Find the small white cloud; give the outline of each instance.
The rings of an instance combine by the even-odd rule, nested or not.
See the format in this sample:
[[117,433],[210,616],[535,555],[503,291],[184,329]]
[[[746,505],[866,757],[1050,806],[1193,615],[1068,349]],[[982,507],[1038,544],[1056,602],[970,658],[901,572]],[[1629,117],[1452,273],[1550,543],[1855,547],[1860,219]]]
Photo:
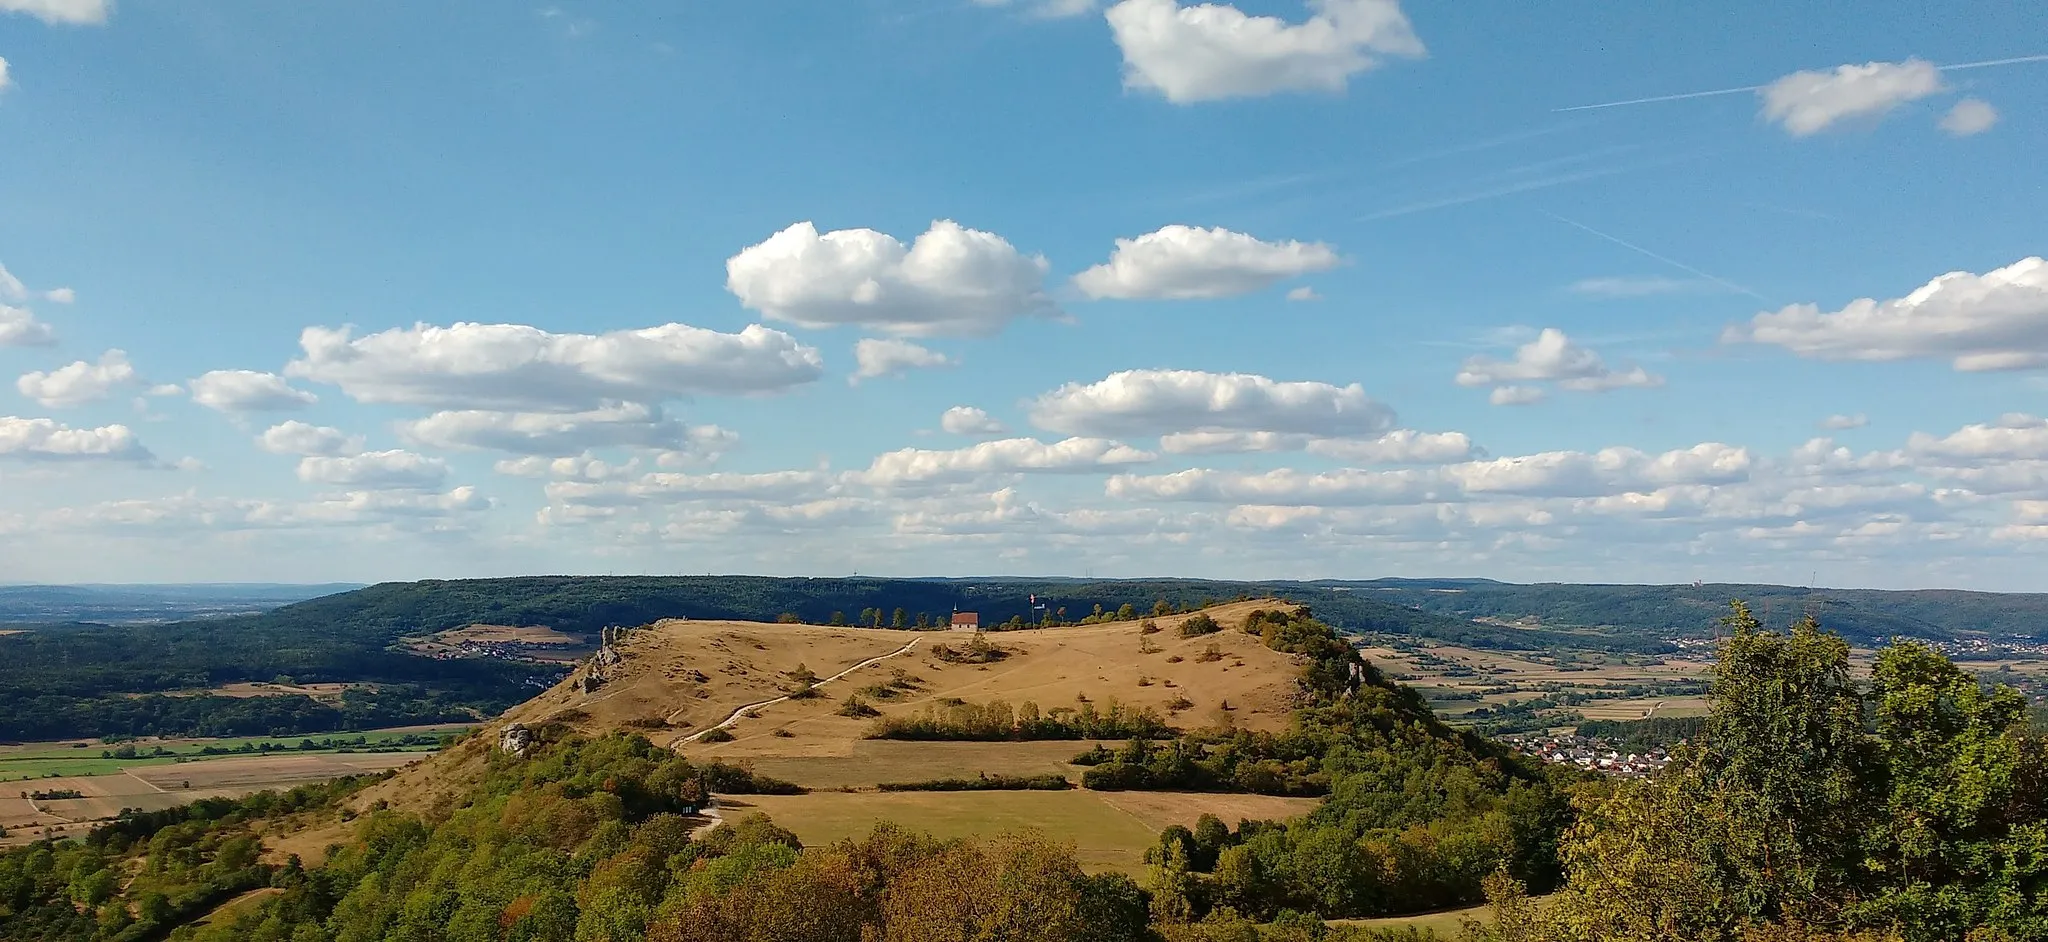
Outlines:
[[1057,317],[1061,313],[1042,286],[1049,264],[1041,256],[1026,256],[998,235],[939,219],[909,246],[882,232],[863,228],[820,233],[810,221],[795,224],[727,260],[728,288],[745,306],[773,319],[817,329],[841,325],[856,325],[901,336],[991,335],[1021,317]]
[[1028,16],[1050,19],[1066,18],[1085,15],[1096,9],[1099,0],[972,0],[977,5],[987,7],[1021,7]]
[[1072,282],[1088,298],[1147,299],[1206,299],[1248,294],[1290,277],[1335,268],[1342,260],[1334,248],[1324,243],[1270,242],[1221,228],[1202,229],[1183,225],[1170,225],[1132,239],[1118,239],[1109,261],[1078,274]]
[[49,419],[0,416],[0,457],[21,460],[94,460],[149,461],[152,457],[128,427],[119,424],[93,428],[71,428]]
[[361,437],[349,435],[338,429],[291,420],[267,429],[257,438],[258,446],[269,453],[307,457],[336,457],[362,450],[364,443]]
[[1940,127],[1953,136],[1960,137],[1972,136],[1990,130],[2000,118],[1995,108],[1987,102],[1974,98],[1965,98],[1955,104],[1940,121]]
[[1546,391],[1538,387],[1508,385],[1495,388],[1490,393],[1488,399],[1489,403],[1496,406],[1514,406],[1535,404],[1548,398]]
[[30,372],[18,378],[17,387],[21,394],[48,408],[69,408],[104,400],[118,387],[137,383],[138,378],[124,351],[113,349],[105,352],[97,362],[78,361],[50,372]]
[[1776,345],[1804,357],[1826,360],[1889,361],[1912,359],[1947,359],[1956,371],[1977,372],[2048,368],[2048,261],[2034,256],[1982,275],[1961,271],[1941,275],[1903,297],[1888,300],[1858,299],[1835,312],[1822,312],[1816,304],[1800,304],[1757,315],[1747,324],[1730,326],[1723,334],[1723,343],[1745,342]]
[[313,394],[292,388],[284,378],[271,373],[245,370],[210,371],[188,383],[194,401],[205,407],[227,413],[294,411],[314,404],[318,399]]
[[[56,342],[55,332],[49,325],[38,320],[29,310],[0,303],[0,348],[9,347],[48,346]],[[4,274],[4,269],[0,269],[0,274]]]
[[731,334],[677,323],[597,334],[553,333],[526,325],[458,323],[444,328],[425,324],[358,337],[348,328],[307,327],[301,334],[302,357],[287,365],[288,375],[337,386],[358,402],[530,412],[578,412],[598,409],[619,401],[653,403],[699,393],[735,394],[779,391],[814,380],[824,371],[819,352],[781,331],[754,324]]
[[1039,397],[1031,407],[1032,423],[1046,430],[1078,435],[1164,435],[1179,432],[1214,431],[1284,432],[1328,436],[1379,435],[1394,425],[1394,411],[1368,397],[1359,383],[1341,387],[1317,381],[1281,382],[1258,374],[1224,374],[1187,370],[1132,370],[1114,373],[1092,384],[1069,384]]
[[180,395],[185,392],[184,387],[177,384],[159,384],[150,386],[146,392],[148,396],[161,398]]
[[1789,74],[1760,89],[1763,118],[1779,124],[1795,137],[1809,136],[1849,118],[1882,116],[1901,105],[1940,93],[1945,88],[1936,65],[1917,58],[1898,63],[1873,62],[1860,65],[1846,64],[1829,71],[1802,71]]
[[100,25],[106,22],[110,6],[109,0],[0,0],[0,13],[26,14],[52,25]]
[[1311,286],[1301,286],[1289,290],[1286,295],[1286,300],[1293,302],[1308,302],[1321,300],[1322,296]]
[[514,454],[552,456],[606,448],[688,452],[715,456],[737,443],[737,435],[716,426],[691,427],[666,415],[660,408],[636,403],[623,403],[578,413],[510,412],[479,410],[442,411],[415,421],[399,423],[398,432],[410,442],[441,449],[496,450]]
[[636,473],[638,461],[630,461],[622,465],[600,459],[587,452],[580,455],[551,458],[536,456],[502,460],[495,463],[494,469],[497,473],[510,476],[575,481],[597,482],[622,479]]
[[1362,464],[1439,464],[1470,459],[1483,454],[1463,432],[1426,433],[1408,429],[1400,429],[1371,440],[1339,439],[1321,439],[1307,443],[1306,450],[1310,453]]
[[983,442],[962,449],[946,451],[904,449],[878,455],[860,479],[865,483],[880,487],[965,481],[989,474],[1022,473],[1084,473],[1155,460],[1158,456],[1111,440],[1075,437],[1050,444],[1026,437]]
[[1865,427],[1869,421],[1867,415],[1861,413],[1851,414],[1838,414],[1829,416],[1820,423],[1821,428],[1831,430],[1849,430]]
[[1308,0],[1313,16],[1294,24],[1272,16],[1251,16],[1228,4],[1208,3],[1184,7],[1174,0],[1123,0],[1105,11],[1114,39],[1123,54],[1125,87],[1155,91],[1176,104],[1297,92],[1342,92],[1351,76],[1380,65],[1383,57],[1420,57],[1426,52],[1396,0]]
[[1612,276],[1581,279],[1568,287],[1572,292],[1593,297],[1620,299],[1683,293],[1714,289],[1717,285],[1701,279],[1682,279],[1659,276]]
[[914,369],[930,369],[955,365],[955,361],[940,353],[905,340],[864,338],[857,342],[854,349],[857,369],[849,378],[849,384],[856,384],[865,379],[900,376]]
[[957,406],[947,409],[941,417],[941,429],[950,434],[973,436],[987,436],[1007,433],[1009,428],[978,407]]
[[343,457],[311,456],[302,459],[297,470],[298,478],[308,483],[379,490],[429,489],[440,486],[449,474],[448,465],[442,460],[400,450],[388,450]]
[[1621,370],[1610,369],[1596,352],[1576,345],[1562,330],[1547,327],[1533,340],[1518,347],[1512,359],[1503,360],[1482,356],[1468,357],[1455,380],[1462,386],[1498,386],[1490,400],[1496,405],[1520,405],[1541,400],[1541,394],[1531,396],[1528,388],[1510,386],[1515,383],[1549,382],[1564,390],[1579,392],[1600,392],[1619,388],[1660,386],[1664,380],[1639,366]]
[[70,304],[74,302],[76,295],[74,289],[67,287],[61,287],[44,292],[45,299],[57,304]]
[[4,58],[0,58],[0,91],[3,91],[11,86],[12,82],[10,70],[7,60]]

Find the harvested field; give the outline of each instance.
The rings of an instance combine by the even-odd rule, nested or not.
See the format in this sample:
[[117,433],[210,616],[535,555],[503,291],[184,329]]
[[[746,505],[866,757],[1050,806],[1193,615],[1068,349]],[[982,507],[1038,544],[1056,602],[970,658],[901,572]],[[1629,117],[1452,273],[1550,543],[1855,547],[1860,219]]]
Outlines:
[[910,782],[952,777],[972,777],[978,772],[1013,775],[1062,774],[1077,780],[1081,768],[1069,765],[1067,760],[1093,745],[1087,741],[1051,741],[1016,743],[912,742],[875,740],[852,740],[837,744],[842,747],[807,755],[792,754],[749,756],[744,760],[761,773],[812,788],[870,787],[885,782]]
[[225,758],[166,766],[150,766],[129,771],[128,775],[163,790],[256,790],[396,768],[425,758],[422,753],[359,753],[353,754],[283,755]]
[[1203,814],[1212,814],[1234,828],[1241,820],[1285,820],[1307,814],[1323,802],[1318,798],[1293,798],[1258,795],[1128,791],[1124,792],[1091,792],[1105,802],[1147,823],[1155,833],[1176,824],[1192,828]]
[[719,800],[728,821],[758,810],[799,835],[808,844],[821,844],[864,835],[878,822],[889,821],[943,838],[996,835],[1035,829],[1057,840],[1074,842],[1080,863],[1092,870],[1119,870],[1134,874],[1143,873],[1143,850],[1157,841],[1157,831],[1146,822],[1102,800],[1098,793],[1078,790],[1063,792],[838,793],[824,792],[798,796],[746,796]]
[[[235,757],[127,768],[116,774],[46,778],[0,786],[0,825],[10,832],[4,843],[22,843],[36,839],[42,827],[58,828],[59,835],[84,834],[95,822],[116,816],[124,807],[158,811],[205,797],[236,796],[274,788],[285,788],[346,775],[380,771],[418,761],[427,754],[410,752]],[[72,799],[30,800],[20,796],[30,791],[77,791],[84,797]]]
[[478,624],[435,634],[433,639],[447,643],[456,643],[467,641],[482,643],[513,643],[537,645],[576,646],[584,644],[581,639],[544,626],[528,626],[522,627]]
[[206,695],[239,698],[288,695],[300,695],[319,700],[338,700],[343,692],[356,685],[343,683],[287,684],[264,682],[243,682],[224,685],[199,692]]

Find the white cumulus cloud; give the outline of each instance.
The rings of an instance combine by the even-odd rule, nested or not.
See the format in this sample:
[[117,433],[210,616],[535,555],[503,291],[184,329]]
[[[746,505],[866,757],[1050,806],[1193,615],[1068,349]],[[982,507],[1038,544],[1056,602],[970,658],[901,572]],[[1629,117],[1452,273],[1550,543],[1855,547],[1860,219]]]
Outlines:
[[982,436],[1004,434],[1010,430],[1005,425],[978,407],[957,406],[947,409],[941,416],[940,424],[943,431],[954,435]]
[[1076,437],[1048,444],[1028,437],[984,442],[957,450],[902,449],[877,456],[861,479],[870,485],[887,486],[971,480],[982,475],[1009,473],[1079,473],[1156,460],[1156,455],[1106,439]]
[[1511,385],[1495,387],[1489,394],[1488,400],[1490,404],[1497,406],[1511,406],[1530,405],[1547,400],[1547,392],[1540,387]]
[[377,490],[429,489],[439,487],[450,473],[445,461],[402,450],[388,450],[347,456],[309,456],[302,459],[297,469],[298,478],[308,483]]
[[47,346],[56,343],[55,331],[47,324],[38,320],[30,310],[0,303],[0,348],[11,347]]
[[192,399],[202,406],[226,413],[294,411],[314,404],[318,399],[313,394],[291,387],[284,378],[272,373],[242,370],[211,371],[189,382]]
[[81,25],[98,25],[106,22],[111,5],[109,0],[0,0],[0,12],[30,15],[48,24]]
[[337,457],[362,450],[364,443],[362,438],[331,427],[317,426],[296,420],[291,420],[268,428],[257,439],[258,445],[265,451],[275,454],[308,457]]
[[1310,453],[1361,464],[1438,464],[1467,460],[1480,453],[1464,432],[1427,433],[1401,428],[1374,439],[1320,439],[1309,442],[1305,449]]
[[9,65],[5,58],[0,58],[0,91],[4,91],[11,86],[12,82]]
[[1801,71],[1786,75],[1759,90],[1764,118],[1778,124],[1794,136],[1809,136],[1850,118],[1882,116],[1901,105],[1940,93],[1944,88],[1939,70],[1933,63],[1915,58],[1898,63],[1880,62],[1841,65],[1832,70]]
[[1332,436],[1380,434],[1394,425],[1394,411],[1368,397],[1358,383],[1342,387],[1320,382],[1281,382],[1261,375],[1180,370],[1133,370],[1118,372],[1092,384],[1071,383],[1039,397],[1031,406],[1031,421],[1040,428],[1072,435],[1136,436],[1205,431],[1260,431]]
[[1351,76],[1379,65],[1385,56],[1420,57],[1426,52],[1396,0],[1309,0],[1310,18],[1295,24],[1273,16],[1251,16],[1228,4],[1212,3],[1184,6],[1175,0],[1123,0],[1105,11],[1114,39],[1123,54],[1125,87],[1155,91],[1177,104],[1294,92],[1341,92]]
[[516,454],[555,456],[611,447],[661,451],[722,453],[736,443],[737,435],[716,426],[693,427],[666,416],[660,408],[637,403],[616,403],[595,410],[572,413],[541,413],[480,410],[442,411],[398,426],[400,434],[413,443],[444,449],[495,450]]
[[2048,261],[2032,256],[1982,275],[1959,271],[1941,275],[1906,296],[1889,300],[1857,299],[1837,311],[1824,312],[1815,304],[1800,304],[1756,315],[1749,324],[1732,326],[1723,335],[1724,342],[1752,342],[1779,346],[1805,357],[1828,360],[1891,361],[1924,358],[1949,360],[1955,370],[1970,372],[2048,367]]
[[1992,128],[1998,120],[1999,116],[1995,108],[1987,102],[1974,98],[1966,98],[1957,102],[1944,116],[1940,122],[1940,127],[1953,136],[1964,137],[1980,134]]
[[498,473],[514,477],[549,478],[560,480],[596,482],[620,479],[633,473],[637,466],[635,462],[620,464],[600,459],[587,452],[580,455],[559,457],[530,456],[496,462],[493,469]]
[[1620,370],[1610,369],[1596,352],[1573,343],[1563,331],[1546,327],[1535,339],[1517,348],[1513,357],[1506,360],[1483,356],[1468,357],[1456,378],[1457,384],[1465,386],[1497,386],[1492,401],[1497,405],[1525,404],[1540,398],[1512,385],[1519,383],[1548,382],[1568,391],[1597,392],[1626,387],[1650,387],[1662,385],[1663,379],[1638,366]]
[[107,350],[96,362],[78,361],[50,372],[30,372],[18,378],[17,387],[21,394],[48,408],[64,408],[84,405],[105,399],[118,387],[134,384],[140,380],[123,350]]
[[1968,425],[1946,436],[1937,437],[1924,433],[1915,433],[1908,438],[1907,451],[1912,454],[1968,463],[2015,461],[2048,460],[2048,420],[2025,414],[2010,414],[1993,423]]
[[1830,430],[1849,430],[1865,427],[1868,423],[1868,416],[1862,413],[1853,414],[1837,414],[1829,416],[1820,423],[1822,428]]
[[289,364],[287,374],[340,387],[351,398],[368,403],[399,403],[443,408],[576,413],[619,401],[652,403],[699,393],[747,393],[777,391],[814,380],[823,372],[819,352],[780,331],[754,324],[732,334],[677,323],[597,334],[557,334],[527,325],[459,323],[445,328],[421,324],[355,338],[349,328],[309,327],[301,334],[302,357]]
[[728,288],[745,306],[772,318],[812,329],[851,324],[901,336],[990,335],[1022,317],[1057,317],[1061,313],[1043,287],[1048,265],[1043,257],[1024,255],[1000,236],[939,219],[909,246],[882,232],[863,228],[820,233],[810,221],[793,225],[727,260]]
[[49,419],[0,416],[0,457],[21,460],[107,460],[148,461],[152,457],[129,428],[118,424],[92,428],[72,428]]
[[1219,227],[1206,229],[1180,225],[1170,225],[1132,239],[1118,239],[1109,260],[1074,276],[1074,285],[1090,298],[1143,299],[1200,299],[1225,297],[1255,292],[1286,278],[1332,269],[1343,261],[1334,248],[1324,243],[1270,242]]
[[905,340],[864,338],[857,342],[854,350],[857,368],[849,378],[850,384],[856,384],[865,379],[900,376],[914,369],[930,369],[955,365],[955,361],[940,353]]

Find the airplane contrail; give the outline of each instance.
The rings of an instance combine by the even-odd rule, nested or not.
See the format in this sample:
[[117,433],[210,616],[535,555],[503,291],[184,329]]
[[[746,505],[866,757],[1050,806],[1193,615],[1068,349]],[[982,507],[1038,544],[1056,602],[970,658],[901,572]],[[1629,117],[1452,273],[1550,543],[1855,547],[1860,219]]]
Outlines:
[[1725,288],[1751,297],[1766,304],[1775,303],[1755,291],[1676,260],[1652,251],[1586,225],[1553,213],[1544,213],[1549,217],[1595,236],[1712,282]]
[[[1755,92],[1768,88],[1767,84],[1657,96],[1610,102],[1554,108],[1552,113],[1561,113],[1591,110]],[[2048,61],[2048,54],[2042,54],[1937,66],[1938,71],[1954,71]]]

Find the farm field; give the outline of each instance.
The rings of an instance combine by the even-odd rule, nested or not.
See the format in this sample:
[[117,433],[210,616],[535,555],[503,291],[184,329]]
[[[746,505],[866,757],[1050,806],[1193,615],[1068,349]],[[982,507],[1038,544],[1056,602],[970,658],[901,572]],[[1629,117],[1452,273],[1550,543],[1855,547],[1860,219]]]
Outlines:
[[[39,780],[53,776],[115,775],[124,769],[207,761],[233,754],[261,754],[264,750],[300,755],[374,751],[432,752],[436,746],[405,742],[406,738],[464,732],[473,726],[449,725],[284,737],[252,737],[209,739],[153,739],[114,744],[82,740],[0,746],[0,782]],[[127,746],[138,753],[127,757],[101,755]],[[300,748],[308,740],[324,745],[310,750]]]
[[1644,655],[1601,655],[1578,652],[1501,652],[1442,645],[1370,644],[1359,651],[1391,678],[1414,687],[1428,697],[1437,713],[1455,725],[1474,725],[1499,718],[1508,705],[1546,698],[1556,704],[1537,710],[1537,717],[1554,719],[1553,728],[1572,726],[1578,718],[1622,720],[1703,715],[1708,707],[1701,686],[1710,679],[1710,664],[1700,660]]
[[1049,741],[1014,743],[914,742],[879,740],[856,740],[829,754],[803,755],[768,755],[744,759],[756,772],[814,789],[868,787],[887,782],[912,782],[984,773],[1018,775],[1061,774],[1075,780],[1082,770],[1066,761],[1091,747],[1092,741]]
[[1037,830],[1054,839],[1074,843],[1079,861],[1092,870],[1116,870],[1142,876],[1144,850],[1156,844],[1160,830],[1175,823],[1192,826],[1202,813],[1216,813],[1234,825],[1239,817],[1284,818],[1306,813],[1318,800],[1232,795],[1092,792],[1079,789],[1059,792],[1021,791],[859,793],[824,792],[795,796],[747,796],[719,799],[727,819],[762,811],[812,845],[865,835],[878,821],[890,821],[943,838],[975,836],[986,837],[1026,830]]
[[[296,751],[200,757],[189,753],[207,745],[230,748],[266,742],[295,743],[299,740],[182,740],[162,744],[188,752],[182,756],[127,759],[77,758],[45,758],[53,743],[13,747],[0,760],[0,771],[10,775],[28,769],[42,770],[32,778],[0,784],[0,827],[8,832],[0,844],[16,844],[35,840],[47,827],[54,836],[83,836],[95,823],[117,815],[124,807],[158,811],[205,797],[231,797],[269,789],[286,788],[347,775],[380,772],[417,762],[433,753],[432,746],[407,749],[376,748],[409,735],[461,728],[419,728],[360,734],[372,744],[339,750]],[[78,792],[78,798],[32,799],[29,794]],[[62,768],[75,769],[53,775],[40,773]]]

